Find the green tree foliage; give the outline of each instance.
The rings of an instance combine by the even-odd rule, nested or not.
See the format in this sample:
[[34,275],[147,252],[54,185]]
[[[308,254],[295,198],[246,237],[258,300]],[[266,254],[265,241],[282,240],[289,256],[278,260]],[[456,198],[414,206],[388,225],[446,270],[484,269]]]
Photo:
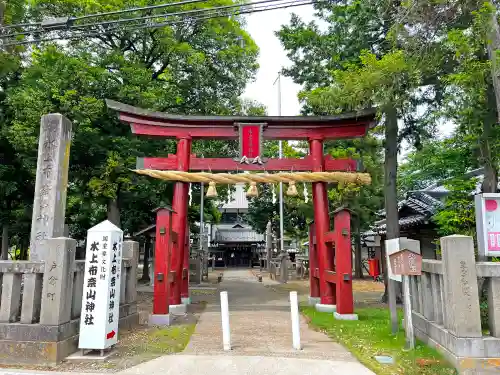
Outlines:
[[[16,164],[1,163],[0,174],[23,170],[27,173],[0,179],[13,184],[0,185],[1,195],[26,192],[13,207],[2,208],[2,213],[19,213],[19,208],[32,206],[40,118],[44,113],[60,112],[72,121],[74,135],[71,147],[70,172],[67,213],[72,235],[81,239],[89,227],[106,217],[122,226],[126,232],[132,233],[152,220],[151,210],[160,205],[170,203],[173,184],[137,176],[130,172],[137,156],[165,156],[176,151],[174,141],[132,136],[128,127],[117,120],[116,114],[107,110],[104,99],[109,98],[145,108],[173,113],[194,114],[262,114],[262,106],[239,98],[246,84],[256,71],[258,48],[243,27],[242,18],[233,17],[204,20],[179,19],[178,23],[150,30],[135,30],[116,28],[112,32],[104,26],[98,26],[94,37],[61,44],[41,44],[32,50],[21,51],[25,63],[20,66],[18,54],[0,54],[0,140],[5,139],[10,148],[1,147]],[[164,3],[160,1],[120,0],[109,2],[74,0],[54,0],[27,2],[20,2],[21,8],[29,10],[24,21],[33,21],[48,16],[80,15]],[[199,157],[233,156],[237,149],[234,142],[194,142],[193,150]],[[201,3],[170,7],[169,12],[233,4],[232,0],[214,0]],[[189,217],[196,221],[199,216],[199,205],[193,205]],[[215,217],[211,201],[207,201],[205,215]],[[193,202],[199,202],[199,186],[193,186]],[[29,223],[30,212],[20,214]],[[99,21],[117,18],[111,15]],[[15,185],[18,180],[22,189],[18,190]],[[13,16],[5,20],[15,22]]]
[[375,216],[375,212],[379,210],[383,204],[383,194],[382,190],[383,182],[383,170],[382,161],[383,153],[381,141],[376,138],[368,135],[366,138],[343,141],[339,141],[329,142],[325,148],[329,155],[335,158],[352,158],[358,160],[362,165],[365,171],[371,175],[372,179],[372,183],[367,186],[362,186],[351,184],[338,184],[335,188],[329,189],[328,194],[330,205],[332,210],[340,207],[350,208],[359,225],[353,229],[356,232],[367,230]]
[[442,89],[442,104],[434,113],[434,119],[454,124],[456,128],[451,136],[443,140],[436,140],[426,143],[419,152],[411,153],[401,168],[399,179],[400,192],[424,188],[434,182],[443,182],[450,192],[446,198],[444,206],[434,218],[439,228],[440,234],[444,235],[457,233],[475,236],[475,220],[471,193],[476,189],[476,180],[467,178],[466,172],[484,166],[483,192],[495,192],[497,188],[498,151],[499,143],[495,97],[491,74],[492,64],[488,55],[489,38],[491,26],[491,15],[495,10],[490,3],[477,3],[471,2],[465,7],[460,22],[446,22],[444,26],[436,27],[442,35],[440,47],[449,58],[447,62],[452,68],[438,76]]
[[433,220],[438,224],[439,230],[439,234],[443,236],[458,234],[471,236],[476,239],[475,209],[474,206],[474,201],[472,193],[476,188],[478,181],[474,178],[470,179],[458,178],[447,181],[445,185],[449,190],[449,194],[446,199],[443,208],[434,216]]
[[[9,228],[13,234],[29,230],[29,225],[26,220],[22,220],[31,212],[21,204],[32,196],[29,186],[31,177],[22,158],[16,155],[15,149],[8,137],[6,125],[10,120],[12,115],[8,108],[6,90],[18,82],[21,68],[21,57],[18,49],[11,48],[7,51],[0,51],[0,226],[2,230],[2,250],[1,259],[7,259]],[[18,0],[9,1],[8,8],[6,1],[0,1],[0,24],[22,21],[24,14],[24,1]]]
[[383,119],[385,131],[385,204],[388,221],[387,226],[387,238],[393,238],[399,235],[396,181],[398,141],[398,117],[405,113],[406,108],[411,105],[411,89],[419,86],[421,76],[414,60],[407,56],[400,49],[386,54],[379,59],[375,54],[365,51],[360,56],[360,65],[349,64],[344,70],[337,70],[332,73],[334,83],[330,87],[319,88],[303,93],[303,97],[316,112],[325,113],[334,113],[346,109],[356,110],[365,107],[377,106]]
[[491,62],[488,57],[487,50],[487,43],[490,15],[494,10],[487,4],[472,13],[473,18],[470,26],[467,30],[455,29],[450,30],[447,36],[447,46],[453,53],[457,65],[455,70],[442,78],[448,88],[445,95],[445,115],[457,124],[456,136],[466,141],[469,145],[472,158],[478,160],[479,164],[485,168],[485,176],[483,187],[483,192],[496,192],[499,160],[498,155],[500,144],[498,140],[500,135],[497,124],[497,110],[494,89],[491,74]]
[[465,140],[457,134],[457,135],[441,140],[432,140],[425,142],[420,150],[409,153],[405,158],[405,161],[400,165],[398,177],[398,190],[401,198],[409,191],[423,189],[433,184],[443,181],[462,176],[467,172],[480,166],[478,159],[474,157],[470,143]]

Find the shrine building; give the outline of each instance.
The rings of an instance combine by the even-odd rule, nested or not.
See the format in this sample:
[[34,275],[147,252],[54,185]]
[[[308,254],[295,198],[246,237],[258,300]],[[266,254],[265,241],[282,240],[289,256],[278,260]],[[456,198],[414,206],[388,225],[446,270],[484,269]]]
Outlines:
[[265,245],[265,236],[256,232],[249,224],[245,222],[245,216],[248,212],[249,203],[245,191],[245,185],[240,184],[235,186],[235,190],[232,194],[230,200],[222,205],[220,209],[222,216],[221,222],[211,226],[210,231],[209,246],[209,256],[215,258],[215,267],[247,267],[258,266],[260,254],[264,249]]

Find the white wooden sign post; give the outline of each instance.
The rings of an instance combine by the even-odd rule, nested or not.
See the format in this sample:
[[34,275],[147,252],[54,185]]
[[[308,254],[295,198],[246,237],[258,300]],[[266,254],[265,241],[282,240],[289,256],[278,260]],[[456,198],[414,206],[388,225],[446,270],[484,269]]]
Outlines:
[[[421,253],[419,241],[403,237],[395,239],[386,240],[386,257],[389,282],[392,280],[403,283],[404,314],[405,319],[406,345],[408,349],[414,349],[415,343],[412,319],[412,311],[410,289],[410,280],[408,275],[413,274],[420,274],[421,266],[418,273],[413,273],[402,270],[409,267],[402,267],[402,266],[400,257],[394,256],[405,252],[402,250],[409,250],[411,253],[418,254],[419,259]],[[391,308],[391,324],[399,325],[397,318],[397,313],[395,303],[392,310]],[[415,261],[415,255],[410,258]]]
[[79,348],[83,350],[103,350],[117,344],[119,313],[123,234],[122,230],[107,220],[88,230],[82,307],[80,323]]
[[390,256],[393,254],[398,252],[402,249],[409,249],[420,255],[420,245],[419,241],[409,239],[405,237],[401,237],[399,238],[391,239],[385,241],[386,265],[386,271],[388,275],[388,279],[389,285],[388,294],[392,333],[396,334],[399,327],[396,302],[396,291],[395,282],[402,282],[402,275],[396,275],[392,272],[392,268],[390,262]]

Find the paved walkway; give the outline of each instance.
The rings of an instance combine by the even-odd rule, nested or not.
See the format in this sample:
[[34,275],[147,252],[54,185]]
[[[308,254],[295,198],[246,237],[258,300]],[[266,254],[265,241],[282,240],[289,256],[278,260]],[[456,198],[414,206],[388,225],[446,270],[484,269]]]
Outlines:
[[299,351],[292,349],[292,340],[289,302],[287,296],[273,291],[258,282],[248,269],[225,271],[223,281],[219,288],[228,292],[229,302],[232,351],[227,352],[222,350],[222,340],[220,306],[217,299],[210,303],[202,314],[189,344],[182,354],[162,357],[123,372],[123,374],[152,375],[160,374],[165,375],[175,374],[180,375],[261,375],[268,374],[279,375],[283,374],[292,375],[319,374],[340,375],[374,375],[362,365],[343,347],[333,342],[325,335],[308,328],[305,319],[301,316],[301,342],[303,349]]

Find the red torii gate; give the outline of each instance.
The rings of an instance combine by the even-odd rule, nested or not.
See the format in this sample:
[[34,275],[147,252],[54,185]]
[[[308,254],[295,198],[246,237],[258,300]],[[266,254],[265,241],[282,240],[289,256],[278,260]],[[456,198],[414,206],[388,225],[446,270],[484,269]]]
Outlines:
[[[117,111],[120,120],[131,125],[132,134],[164,137],[177,139],[177,153],[164,158],[150,157],[137,159],[137,169],[192,171],[303,171],[321,172],[336,171],[358,171],[358,161],[350,159],[334,159],[323,154],[323,141],[328,140],[363,137],[375,120],[375,111],[369,110],[334,116],[309,117],[301,116],[272,116],[252,117],[230,116],[184,116],[150,111],[107,99],[107,107]],[[316,245],[311,247],[311,300],[319,297],[321,305],[332,305],[341,300],[347,303],[339,303],[339,314],[352,314],[352,269],[345,269],[345,263],[337,260],[350,258],[350,228],[347,224],[349,216],[345,210],[336,215],[335,233],[330,231],[326,182],[312,182]],[[183,299],[189,299],[188,281],[189,255],[187,239],[188,182],[175,182],[171,220],[165,210],[159,210],[157,240],[155,260],[154,305],[153,314],[160,315],[168,314],[169,307],[181,305]],[[228,158],[199,158],[191,154],[192,139],[214,139],[233,140],[243,136],[245,140],[246,156],[255,158],[252,164]],[[276,140],[305,140],[309,142],[310,155],[302,159],[271,159],[267,161],[260,161],[261,139]],[[160,228],[170,228],[175,234],[162,242]],[[335,271],[334,255],[331,246],[332,241],[336,243],[337,267]],[[173,250],[168,250],[170,242]]]

